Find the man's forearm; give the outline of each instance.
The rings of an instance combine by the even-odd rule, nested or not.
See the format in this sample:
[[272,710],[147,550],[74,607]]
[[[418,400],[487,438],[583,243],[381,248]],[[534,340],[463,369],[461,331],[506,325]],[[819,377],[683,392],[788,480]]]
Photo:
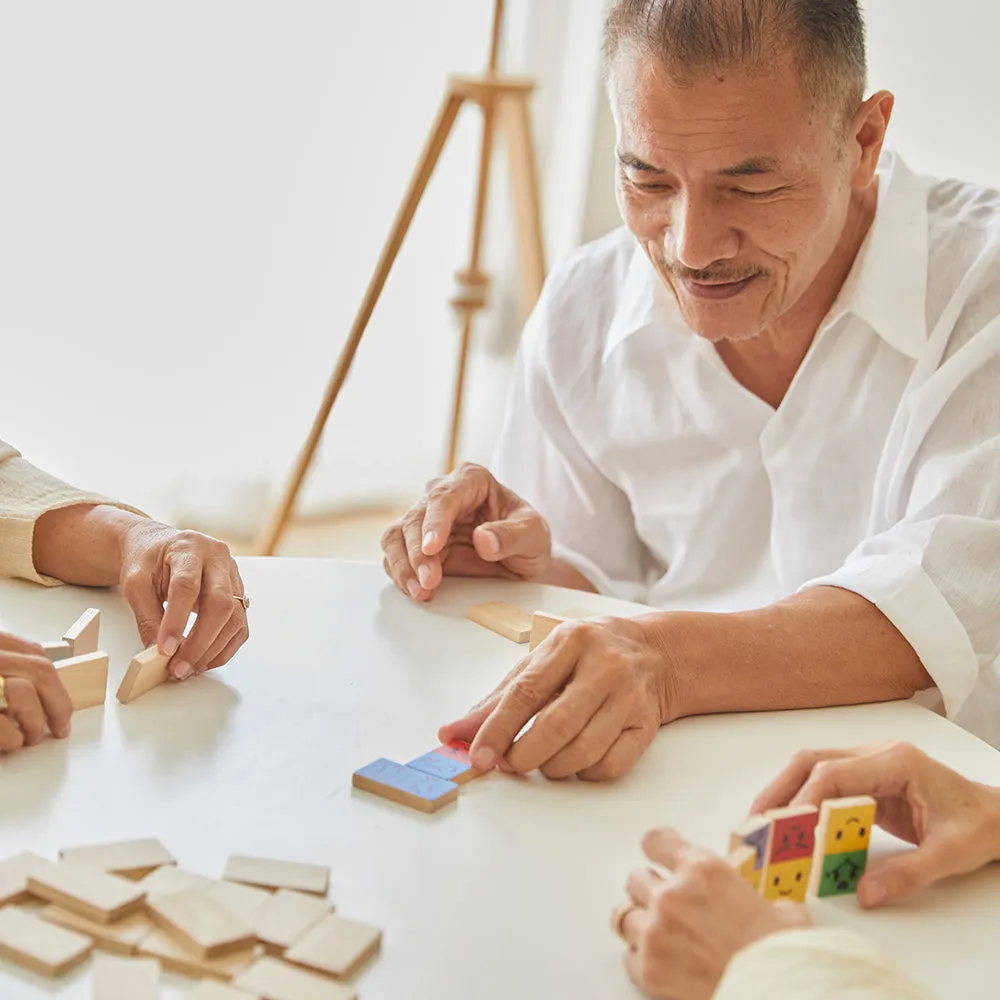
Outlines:
[[36,522],[33,538],[33,560],[38,573],[69,583],[92,586],[110,586],[119,583],[122,561],[122,540],[129,527],[143,520],[140,516],[105,505],[77,505],[45,513]]
[[763,609],[733,614],[665,613],[638,618],[664,659],[661,706],[664,723],[685,716],[727,712],[797,709],[906,699],[934,683],[906,639],[875,606],[852,592],[830,587],[810,589]]

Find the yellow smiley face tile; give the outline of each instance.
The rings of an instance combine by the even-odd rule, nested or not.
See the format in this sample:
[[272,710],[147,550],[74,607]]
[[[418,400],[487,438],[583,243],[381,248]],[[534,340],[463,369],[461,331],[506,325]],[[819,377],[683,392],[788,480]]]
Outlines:
[[848,805],[829,804],[824,854],[843,854],[867,850],[877,805],[871,800]]
[[769,865],[764,880],[764,897],[773,900],[786,900],[801,903],[805,902],[812,861],[811,857]]

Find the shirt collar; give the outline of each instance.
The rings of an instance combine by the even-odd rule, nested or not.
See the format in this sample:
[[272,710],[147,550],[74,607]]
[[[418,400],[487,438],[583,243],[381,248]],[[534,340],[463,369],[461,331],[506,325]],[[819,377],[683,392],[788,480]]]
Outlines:
[[[849,274],[823,326],[829,326],[846,313],[856,314],[897,351],[913,359],[919,357],[927,341],[926,297],[928,258],[928,219],[925,182],[913,173],[898,155],[886,149],[879,164],[879,197],[876,215]],[[656,321],[672,325],[684,323],[672,293],[666,287],[640,246],[634,247],[619,300],[606,336],[603,356],[605,360],[628,337]]]

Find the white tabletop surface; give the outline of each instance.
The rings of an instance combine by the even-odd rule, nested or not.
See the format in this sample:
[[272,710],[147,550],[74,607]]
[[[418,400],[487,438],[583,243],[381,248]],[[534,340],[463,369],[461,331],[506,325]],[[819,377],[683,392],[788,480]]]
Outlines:
[[[664,729],[633,773],[611,786],[490,775],[463,788],[458,802],[430,818],[350,788],[352,771],[380,755],[403,762],[436,745],[435,730],[487,693],[523,653],[516,645],[462,619],[467,605],[496,598],[557,613],[578,607],[626,613],[636,607],[552,588],[477,581],[449,581],[433,605],[414,607],[387,583],[379,567],[306,560],[248,559],[240,563],[251,600],[251,641],[225,669],[185,685],[163,688],[125,708],[112,695],[138,643],[129,611],[116,593],[63,588],[51,591],[18,582],[0,582],[0,628],[42,641],[56,638],[87,605],[103,608],[102,646],[111,656],[110,703],[75,717],[73,737],[14,754],[0,763],[0,858],[28,848],[53,859],[60,847],[143,836],[160,837],[184,866],[217,877],[231,851],[328,864],[332,869],[332,898],[340,913],[384,928],[383,954],[355,981],[363,1000],[629,998],[636,996],[621,966],[622,947],[606,926],[629,870],[641,863],[638,842],[646,828],[665,823],[720,851],[758,789],[802,746],[846,745],[886,738],[908,739],[971,777],[1000,785],[1000,754],[937,716],[908,702],[848,709],[690,719]],[[907,905],[863,915],[852,898],[811,904],[818,922],[845,924],[885,944],[942,997],[995,998],[1000,967],[1000,866],[928,891]],[[2,963],[0,993],[4,1000],[90,997],[89,966],[54,984]],[[183,997],[187,981],[168,977],[163,998]],[[893,849],[877,834],[872,850]]]

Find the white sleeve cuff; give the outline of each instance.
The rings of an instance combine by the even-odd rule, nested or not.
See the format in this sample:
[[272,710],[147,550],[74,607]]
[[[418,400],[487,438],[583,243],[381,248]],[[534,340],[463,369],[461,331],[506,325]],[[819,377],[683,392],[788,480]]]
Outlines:
[[553,541],[552,548],[552,557],[568,565],[587,578],[600,594],[639,604],[647,603],[649,588],[645,583],[638,581],[623,581],[613,579],[601,570],[591,560],[567,547]]
[[949,718],[953,718],[973,691],[979,677],[979,666],[976,654],[967,632],[955,612],[918,561],[898,554],[863,556],[853,560],[833,573],[806,583],[799,590],[821,586],[838,587],[856,593],[877,607],[909,642],[940,691]]

